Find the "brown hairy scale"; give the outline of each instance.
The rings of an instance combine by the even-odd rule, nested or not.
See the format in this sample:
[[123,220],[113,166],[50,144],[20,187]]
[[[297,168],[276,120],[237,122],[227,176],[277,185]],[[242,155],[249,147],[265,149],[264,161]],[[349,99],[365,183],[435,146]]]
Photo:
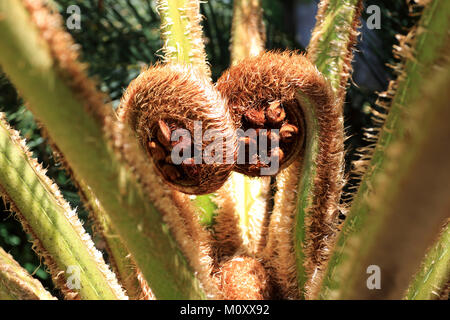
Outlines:
[[[194,67],[177,64],[158,64],[147,69],[131,82],[124,95],[118,112],[120,120],[128,122],[136,134],[143,148],[153,160],[158,172],[169,185],[178,190],[190,194],[203,194],[215,191],[225,183],[233,167],[236,150],[236,135],[235,124],[226,102],[211,84],[207,77]],[[207,164],[202,156],[201,163],[195,163],[194,157],[195,151],[203,153],[205,149],[212,141],[204,137],[201,144],[194,141],[194,121],[201,121],[201,129],[202,135],[209,129],[215,130],[221,134],[222,139],[223,160]],[[180,164],[172,163],[171,153],[173,149],[177,145],[191,151],[191,158],[186,159]],[[171,141],[171,134],[178,129],[187,129],[191,135],[191,139],[182,137],[177,141]]]
[[224,300],[260,300],[269,299],[271,294],[271,288],[268,275],[262,264],[254,258],[245,256],[236,256],[226,262],[221,266],[219,271],[216,275],[220,280],[220,286]]
[[[309,97],[313,97],[320,90],[325,91],[329,90],[323,81],[319,83],[314,77],[321,78],[319,73],[307,58],[302,55],[291,52],[266,52],[256,57],[248,57],[226,71],[218,80],[216,87],[227,98],[235,116],[234,120],[243,130],[256,129],[256,136],[244,137],[239,138],[239,147],[244,147],[246,151],[252,143],[257,144],[262,129],[266,129],[266,134],[268,138],[268,156],[279,161],[279,170],[270,173],[274,175],[291,164],[303,151],[305,136],[305,122],[303,113],[295,95],[297,91],[301,91]],[[260,161],[261,150],[258,150],[254,165],[246,157],[246,164],[236,164],[235,171],[251,176],[259,176],[261,167],[270,166]],[[276,140],[279,144],[279,148],[271,146]]]

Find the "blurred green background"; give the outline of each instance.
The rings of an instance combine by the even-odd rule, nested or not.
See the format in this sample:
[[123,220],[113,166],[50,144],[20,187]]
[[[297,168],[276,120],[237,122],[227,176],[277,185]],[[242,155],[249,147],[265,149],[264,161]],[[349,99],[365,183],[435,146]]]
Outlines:
[[[64,20],[69,19],[68,6],[75,4],[79,6],[81,14],[81,28],[69,31],[80,46],[83,60],[89,64],[89,74],[97,80],[100,90],[109,94],[113,107],[117,106],[122,93],[130,81],[137,76],[142,66],[156,62],[159,58],[161,45],[159,34],[159,17],[155,9],[155,1],[145,0],[56,0],[56,5]],[[348,138],[346,142],[348,171],[352,159],[357,159],[357,149],[368,145],[363,136],[363,129],[374,127],[370,114],[371,107],[381,111],[375,104],[377,93],[385,90],[389,82],[395,75],[389,66],[397,62],[392,52],[392,46],[397,43],[394,35],[405,32],[417,21],[410,14],[407,1],[380,1],[370,0],[365,2],[365,8],[376,4],[381,10],[381,29],[368,29],[366,23],[369,14],[363,11],[361,33],[354,62],[354,71],[345,106],[345,125]],[[92,233],[92,225],[77,193],[67,174],[55,160],[50,148],[40,134],[38,125],[13,86],[0,70],[0,111],[5,112],[12,126],[21,132],[33,154],[48,170],[48,175],[59,185],[65,198],[76,208],[88,231]],[[284,1],[262,0],[267,38],[266,49],[293,49],[304,50],[315,22],[317,1]],[[207,54],[215,80],[230,63],[229,47],[232,7],[232,0],[211,0],[201,5],[201,12],[205,18],[203,24]],[[0,201],[0,246],[12,254],[17,261],[40,280],[54,294],[60,297],[42,263],[32,250],[30,240],[4,202]],[[101,239],[95,238],[99,250],[103,247]],[[351,178],[346,190],[356,183]]]

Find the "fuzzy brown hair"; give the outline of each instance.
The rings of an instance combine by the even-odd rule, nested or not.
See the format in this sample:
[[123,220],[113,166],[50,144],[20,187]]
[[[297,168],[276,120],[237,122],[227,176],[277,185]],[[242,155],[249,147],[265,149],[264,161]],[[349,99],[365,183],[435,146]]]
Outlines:
[[[280,158],[280,170],[292,163],[303,151],[305,137],[305,122],[303,113],[296,99],[296,93],[300,91],[314,101],[319,96],[327,97],[328,101],[321,101],[330,105],[333,96],[331,90],[326,82],[313,64],[305,56],[292,52],[287,51],[282,53],[276,52],[265,52],[256,57],[249,57],[227,70],[217,81],[216,87],[228,100],[234,114],[237,125],[246,129],[250,128],[279,129],[283,158]],[[252,176],[258,176],[262,166],[259,162],[255,165],[249,164],[236,164],[236,171]],[[287,143],[283,143],[283,134],[285,128],[295,130],[293,139]],[[278,113],[274,115],[269,114],[273,106],[279,108]],[[253,117],[260,117],[262,121],[248,119]]]
[[[234,165],[234,157],[236,153],[236,131],[234,122],[226,101],[214,88],[206,76],[192,66],[177,64],[158,64],[147,69],[131,82],[123,96],[119,110],[119,118],[123,121],[128,122],[137,135],[141,144],[153,158],[157,170],[168,184],[180,191],[190,194],[203,194],[215,191],[225,183]],[[149,145],[154,141],[161,146],[158,136],[162,132],[161,123],[169,129],[168,134],[175,129],[181,128],[187,129],[194,138],[194,121],[201,121],[202,129],[202,135],[207,129],[215,130],[221,134],[223,151],[223,162],[194,164],[191,168],[195,174],[189,174],[183,165],[170,165],[171,170],[175,169],[182,175],[174,180],[163,168],[168,165],[157,158]],[[200,147],[202,154],[208,143],[204,141]],[[227,140],[230,144],[227,150]],[[224,161],[231,156],[230,161]]]
[[[312,207],[306,208],[308,212],[306,246],[306,256],[305,266],[309,275],[313,274],[316,267],[322,264],[325,259],[323,249],[335,233],[335,219],[339,211],[338,205],[342,181],[343,134],[335,134],[342,125],[342,118],[339,104],[328,82],[312,63],[305,56],[292,52],[266,52],[256,57],[248,58],[226,72],[218,81],[217,88],[228,98],[230,105],[239,118],[249,108],[260,108],[262,102],[279,100],[284,105],[291,106],[291,110],[286,109],[287,116],[301,116],[312,113],[305,108],[313,107],[314,119],[293,120],[303,125],[304,133],[296,137],[306,139],[294,146],[299,148],[291,153],[291,158],[279,167],[287,167],[278,174],[274,209],[269,224],[266,247],[262,253],[266,266],[271,272],[271,277],[279,289],[282,297],[296,299],[300,296],[297,287],[294,247],[294,234],[297,205],[296,201],[297,187],[303,165],[304,145],[313,133],[307,126],[313,121],[317,121],[320,136],[318,156],[315,160],[317,171],[317,177],[314,182],[314,196],[312,200]],[[302,105],[298,102],[299,94],[311,103],[311,106]],[[243,120],[236,118],[238,122]]]

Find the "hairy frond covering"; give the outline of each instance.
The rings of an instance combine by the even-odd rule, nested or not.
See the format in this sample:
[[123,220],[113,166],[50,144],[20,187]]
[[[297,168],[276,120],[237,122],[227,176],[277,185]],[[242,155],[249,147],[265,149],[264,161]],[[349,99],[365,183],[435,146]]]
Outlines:
[[270,283],[267,272],[261,263],[254,258],[238,255],[227,261],[222,265],[219,271],[216,275],[220,280],[220,283],[223,294],[223,298],[227,300],[262,300],[270,298],[271,290]]
[[[278,157],[280,170],[289,165],[302,151],[305,137],[304,126],[304,117],[295,97],[297,90],[301,90],[308,94],[317,94],[313,91],[323,90],[327,93],[328,88],[324,85],[321,89],[316,83],[320,76],[317,70],[304,56],[289,52],[280,53],[268,52],[257,56],[247,58],[224,72],[217,82],[216,87],[228,100],[238,126],[244,129],[265,129],[269,131],[273,129],[278,129],[282,157]],[[261,168],[265,166],[258,160],[256,164],[237,164],[235,170],[250,176],[261,176]],[[271,107],[277,108],[278,113],[270,118]],[[289,139],[282,140],[284,131],[290,131]],[[314,75],[318,76],[317,80],[313,79]],[[277,170],[269,175],[276,174]]]
[[[314,164],[317,174],[314,184],[314,197],[311,207],[306,209],[306,224],[309,231],[305,247],[308,257],[306,266],[311,276],[326,257],[327,253],[324,249],[336,231],[336,220],[339,210],[338,205],[342,186],[343,154],[343,138],[335,134],[342,125],[342,115],[330,86],[314,65],[302,55],[291,52],[267,52],[255,57],[247,58],[223,74],[217,84],[218,90],[226,96],[236,115],[242,115],[244,109],[269,101],[279,100],[284,105],[291,105],[292,115],[301,116],[312,113],[304,108],[313,107],[316,120],[299,118],[298,123],[303,123],[303,139],[308,140],[308,125],[317,120],[319,129],[319,152]],[[298,298],[294,247],[294,232],[297,206],[296,187],[302,167],[301,163],[304,156],[304,146],[303,141],[287,163],[293,163],[277,175],[278,198],[275,195],[275,205],[269,226],[267,246],[264,252],[265,260],[270,262],[271,274],[277,283],[283,297]],[[301,105],[298,98],[299,93],[309,101],[309,106]]]
[[[203,194],[213,192],[223,185],[227,179],[233,167],[236,150],[236,132],[231,113],[226,102],[210,83],[208,79],[194,67],[180,64],[152,65],[130,84],[122,99],[119,115],[121,120],[128,123],[135,132],[141,144],[153,159],[156,167],[166,182],[176,189],[188,194]],[[166,123],[168,127],[167,143],[171,144],[170,133],[178,129],[188,130],[190,134],[189,151],[192,147],[200,149],[191,153],[192,161],[196,152],[201,152],[200,156],[204,157],[204,151],[212,140],[204,136],[207,130],[219,135],[222,159],[211,163],[205,163],[204,159],[199,163],[193,161],[188,168],[183,167],[184,161],[181,165],[173,164],[167,158],[170,154],[173,145],[166,146],[164,151],[164,140],[157,134],[161,134],[161,122]],[[198,141],[198,135],[195,131],[195,124],[197,120],[201,128],[202,142]],[[155,147],[163,150],[163,159],[157,153]],[[174,177],[170,174],[175,171],[180,176]],[[155,143],[153,150],[150,143]]]

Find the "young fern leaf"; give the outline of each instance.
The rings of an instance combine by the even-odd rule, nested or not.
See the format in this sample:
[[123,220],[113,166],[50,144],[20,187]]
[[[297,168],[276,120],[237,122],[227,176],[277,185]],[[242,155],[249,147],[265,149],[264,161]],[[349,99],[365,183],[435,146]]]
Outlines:
[[[305,142],[301,156],[277,175],[274,207],[269,226],[267,245],[264,251],[267,260],[273,261],[273,274],[281,295],[292,299],[303,298],[311,298],[322,275],[337,228],[337,221],[341,192],[344,181],[343,176],[344,153],[343,144],[344,137],[342,105],[346,86],[351,68],[352,51],[355,41],[362,1],[325,1],[320,2],[316,25],[308,51],[307,57],[329,81],[331,90],[328,94],[327,85],[320,80],[323,76],[312,77],[311,81],[319,88],[316,93],[307,89],[307,94],[303,93],[300,84],[296,97],[304,117]],[[317,71],[310,70],[312,75]],[[308,88],[308,81],[304,86]]]
[[[141,145],[153,161],[156,169],[166,183],[175,189],[188,194],[204,194],[214,192],[224,184],[232,170],[236,151],[236,132],[232,116],[226,102],[214,88],[208,78],[193,67],[169,63],[169,64],[153,66],[144,71],[130,83],[122,98],[119,113],[120,120],[128,124],[135,133]],[[214,161],[209,162],[207,156],[211,137],[207,132],[220,135],[221,140],[220,151],[215,153],[214,158],[210,156]],[[171,140],[175,134],[179,134],[176,141]],[[221,160],[217,161],[217,156],[221,156]],[[200,133],[201,142],[197,141]],[[186,155],[186,160],[180,157]]]
[[[448,50],[450,23],[450,2],[443,0],[430,1],[423,11],[419,24],[405,38],[400,49],[405,61],[398,79],[388,87],[397,91],[389,93],[393,96],[389,112],[367,170],[339,236],[321,288],[319,297],[323,299],[371,298],[398,299],[402,297],[414,272],[430,241],[448,217],[448,184],[443,182],[449,180],[448,149],[443,141],[449,138],[448,123],[442,119],[448,118],[449,80]],[[381,282],[381,290],[369,290],[366,285],[367,275],[366,268],[373,263],[381,268]]]
[[[450,240],[450,235],[449,220],[442,230],[440,236],[430,249],[428,251],[418,271],[411,282],[406,294],[405,299],[412,300],[430,300],[440,298],[441,294],[450,280],[450,251],[448,247]],[[441,297],[445,299],[447,297]]]
[[[122,100],[119,115],[120,119],[130,125],[137,136],[142,149],[146,150],[153,160],[155,166],[150,169],[144,164],[136,171],[144,177],[147,171],[158,172],[166,183],[179,190],[193,194],[200,194],[213,191],[221,185],[231,170],[227,160],[223,165],[212,164],[207,166],[199,165],[194,161],[178,164],[172,163],[171,150],[176,147],[170,142],[171,132],[175,129],[189,130],[192,135],[194,121],[202,121],[202,129],[220,129],[226,138],[231,137],[231,143],[227,139],[226,158],[229,154],[229,145],[234,146],[234,128],[229,120],[230,116],[222,98],[214,91],[209,76],[210,72],[205,60],[203,41],[201,34],[199,7],[199,1],[190,0],[186,1],[158,1],[158,9],[161,15],[161,23],[162,35],[165,41],[164,49],[166,65],[152,66],[130,84]],[[211,277],[213,265],[212,239],[210,233],[201,225],[202,214],[210,214],[215,209],[214,194],[203,195],[199,199],[163,186],[173,199],[170,203],[166,203],[165,220],[204,288],[209,298],[220,297],[215,278]],[[205,145],[199,146],[192,144],[188,145],[202,150],[202,156]],[[176,210],[169,209],[175,204]],[[224,126],[217,125],[225,122]]]
[[13,257],[6,252],[0,247],[0,300],[56,300],[42,285],[37,279],[35,279],[13,259]]
[[[281,168],[291,161],[295,162],[285,170],[288,170],[306,156],[304,152],[308,147],[308,136],[314,135],[310,131],[317,118],[329,125],[326,129],[330,131],[334,130],[333,122],[340,118],[333,112],[336,101],[329,85],[311,62],[302,55],[291,52],[278,53],[274,52],[267,52],[258,56],[245,59],[225,72],[218,81],[217,88],[228,98],[230,106],[234,109],[236,115],[247,115],[248,109],[266,115],[268,119],[274,105],[285,115],[280,121],[270,121],[264,122],[264,128],[271,131],[279,127],[279,147],[285,155],[285,160],[278,158],[278,163]],[[292,278],[294,259],[292,247],[291,229],[293,221],[292,212],[280,210],[279,205],[284,204],[276,195],[275,202],[275,208],[270,218],[267,244],[262,253],[262,257],[272,272],[272,278],[276,283],[282,297],[291,298],[296,298],[298,293],[295,278]],[[321,151],[326,155],[331,157],[337,153],[333,144],[328,145],[324,144]],[[252,125],[251,121],[245,121],[244,116],[241,120],[245,130],[247,125]],[[316,118],[310,115],[314,112],[318,112]],[[284,128],[293,128],[295,131],[288,131]],[[286,270],[288,261],[292,267]],[[285,130],[291,134],[286,135]],[[289,189],[294,194],[295,190]]]
[[[70,36],[61,29],[61,17],[52,13],[39,1],[8,1],[0,3],[0,13],[4,18],[0,20],[0,61],[5,71],[27,101],[36,118],[43,124],[46,132],[58,149],[64,156],[64,160],[91,189],[102,205],[148,283],[158,299],[205,298],[204,293],[164,222],[168,215],[178,214],[175,196],[161,185],[130,131],[117,120],[111,107],[103,104],[103,96],[96,91],[94,83],[86,76],[85,67],[77,61],[77,54]],[[135,172],[147,174],[137,178]]]
[[[45,170],[33,159],[24,142],[16,131],[11,130],[1,114],[0,123],[0,160],[2,169],[0,173],[0,186],[4,198],[9,201],[13,210],[25,229],[34,239],[33,246],[38,255],[43,258],[57,287],[63,292],[68,299],[78,298],[95,300],[100,299],[127,299],[114,275],[104,261],[100,252],[96,250],[90,236],[86,233],[77,217],[76,213],[62,197],[58,188],[45,174]],[[79,277],[79,286],[71,288],[69,276]],[[73,274],[66,274],[72,270]]]

